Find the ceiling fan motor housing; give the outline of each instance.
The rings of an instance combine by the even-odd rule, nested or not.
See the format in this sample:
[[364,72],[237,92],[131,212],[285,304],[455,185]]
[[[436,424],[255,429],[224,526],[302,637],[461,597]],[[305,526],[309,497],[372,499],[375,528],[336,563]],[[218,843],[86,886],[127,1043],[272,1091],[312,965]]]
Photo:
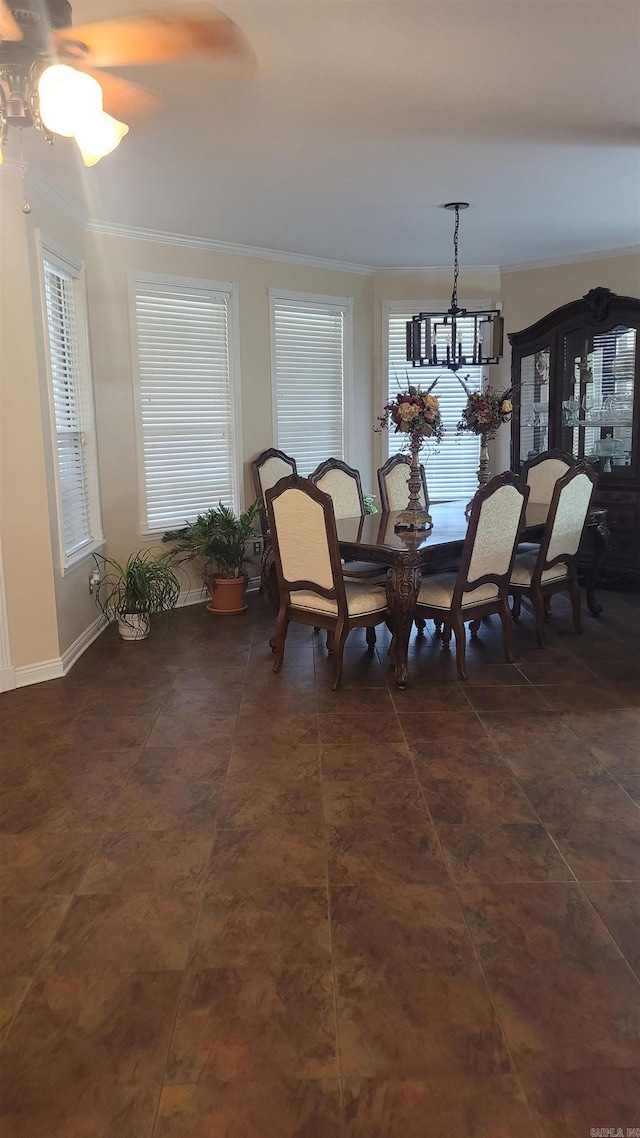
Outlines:
[[23,34],[25,44],[39,51],[47,51],[49,47],[49,31],[72,25],[72,12],[69,0],[20,0],[8,0],[8,5]]

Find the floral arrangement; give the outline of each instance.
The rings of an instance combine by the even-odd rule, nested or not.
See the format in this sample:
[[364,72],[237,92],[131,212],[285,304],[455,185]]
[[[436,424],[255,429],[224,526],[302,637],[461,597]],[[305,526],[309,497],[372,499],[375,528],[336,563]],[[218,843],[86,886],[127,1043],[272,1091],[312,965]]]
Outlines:
[[388,429],[390,424],[394,423],[395,431],[419,437],[434,438],[440,442],[444,433],[438,398],[430,393],[431,389],[425,392],[410,384],[407,391],[398,393],[393,400],[384,407],[384,412],[379,420],[381,429]]
[[513,410],[513,405],[510,398],[513,390],[510,388],[500,393],[490,386],[485,387],[482,391],[470,391],[464,382],[460,380],[467,394],[467,401],[462,413],[462,417],[457,425],[457,433],[469,432],[491,439],[495,438],[498,430],[501,425],[510,421]]

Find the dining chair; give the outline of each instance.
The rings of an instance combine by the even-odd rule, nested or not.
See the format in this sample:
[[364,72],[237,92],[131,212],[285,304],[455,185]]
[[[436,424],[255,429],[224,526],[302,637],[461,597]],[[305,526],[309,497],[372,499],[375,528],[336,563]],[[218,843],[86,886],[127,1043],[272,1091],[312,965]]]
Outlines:
[[512,621],[508,603],[509,584],[519,535],[523,525],[529,489],[521,477],[508,471],[495,477],[476,494],[472,502],[467,532],[457,573],[435,574],[424,579],[419,591],[415,614],[445,622],[445,645],[449,642],[452,630],[455,636],[457,670],[461,679],[465,679],[466,632],[465,623],[497,612],[502,622],[504,655],[512,663],[511,651]]
[[260,520],[263,538],[268,538],[268,526],[266,512],[264,505],[266,491],[275,485],[281,478],[291,474],[297,474],[297,465],[295,459],[287,455],[283,451],[273,448],[268,448],[257,456],[251,463],[251,467],[255,494],[262,504],[260,512]]
[[[309,480],[332,499],[336,521],[351,517],[364,516],[366,511],[359,472],[341,460],[330,458],[320,464],[309,476]],[[343,566],[346,578],[357,580],[371,580],[380,579],[383,583],[388,568],[372,562],[351,562]]]
[[352,627],[374,627],[389,620],[385,590],[374,583],[345,581],[340,555],[333,500],[310,480],[291,474],[266,492],[266,505],[277,572],[280,600],[276,629],[274,672],[279,672],[282,666],[288,627],[290,621],[327,629],[328,647],[334,658],[334,691],[339,688],[342,675],[344,644]]
[[[377,471],[381,510],[385,513],[406,509],[409,494],[408,487],[408,481],[410,470],[410,457],[403,453],[392,455]],[[421,506],[426,509],[429,505],[429,498],[424,467],[420,465],[421,482],[420,499]]]
[[577,465],[578,460],[571,453],[556,449],[550,449],[538,455],[522,464],[522,475],[530,489],[530,502],[543,503],[549,505],[551,501],[556,482],[565,475],[568,470]]
[[[550,449],[535,456],[522,464],[521,473],[530,488],[530,503],[550,504],[556,481],[579,461],[568,452],[557,449]],[[537,554],[539,543],[535,542],[524,542],[519,545],[518,553],[532,553]]]
[[[341,460],[334,458],[329,458],[321,463],[309,476],[311,482],[332,498],[336,520],[365,515],[365,506],[359,471]],[[358,561],[343,564],[343,571],[346,578],[352,581],[373,581],[384,584],[388,570],[387,566],[369,562]],[[376,635],[374,626],[367,629],[367,643],[372,648],[376,643]]]
[[530,600],[534,610],[538,646],[544,648],[544,630],[550,596],[557,592],[568,590],[571,602],[575,633],[582,633],[580,611],[581,603],[577,575],[578,552],[592,497],[598,478],[593,468],[583,461],[573,465],[555,484],[539,549],[533,552],[519,552],[515,559],[510,580],[510,591],[513,596],[513,615],[516,620],[519,616],[522,596]]

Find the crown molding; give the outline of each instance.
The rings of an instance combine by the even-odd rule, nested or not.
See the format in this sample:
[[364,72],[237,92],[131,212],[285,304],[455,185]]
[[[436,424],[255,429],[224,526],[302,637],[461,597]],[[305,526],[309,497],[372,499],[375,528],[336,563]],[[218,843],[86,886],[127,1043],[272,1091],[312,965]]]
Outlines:
[[500,266],[500,272],[515,272],[541,268],[554,267],[576,263],[580,263],[633,255],[640,255],[640,245],[628,246],[582,254],[566,255],[561,257],[525,262],[504,264]]
[[86,227],[89,232],[151,242],[204,250],[237,256],[296,264],[317,268],[363,275],[373,275],[374,267],[314,257],[283,251],[226,242],[189,235],[154,230],[90,219]]
[[[431,277],[441,276],[445,275],[451,277],[452,266],[450,262],[447,266],[415,266],[381,267],[374,270],[376,276],[398,276],[417,275]],[[466,266],[461,269],[461,277],[477,275],[498,274],[501,266],[495,265],[482,265],[480,266]]]
[[[76,224],[83,228],[88,226],[88,215],[79,205],[59,190],[34,168],[25,163],[24,174],[27,187],[32,189]],[[0,169],[11,177],[22,178],[23,174],[23,167],[20,161],[13,159],[5,159]]]
[[[366,276],[413,276],[438,277],[450,274],[452,265],[434,266],[373,266],[339,261],[261,247],[232,243],[190,235],[143,228],[90,218],[80,206],[59,190],[33,167],[25,164],[25,172],[28,184],[46,200],[71,220],[88,232],[222,253],[232,255],[299,265]],[[640,245],[636,245],[554,258],[508,263],[464,267],[461,273],[463,277],[524,271],[640,254]],[[20,178],[23,174],[22,163],[15,159],[6,157],[0,171],[7,175]]]

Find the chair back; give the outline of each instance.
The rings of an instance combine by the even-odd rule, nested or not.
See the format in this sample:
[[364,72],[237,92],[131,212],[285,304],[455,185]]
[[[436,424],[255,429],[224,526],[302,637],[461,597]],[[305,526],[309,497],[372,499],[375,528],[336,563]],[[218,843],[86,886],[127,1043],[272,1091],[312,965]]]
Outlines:
[[360,476],[359,472],[342,461],[334,458],[329,458],[319,465],[309,476],[309,480],[332,499],[335,517],[338,521],[343,518],[365,515],[365,509]]
[[555,449],[551,449],[538,455],[522,465],[522,474],[530,488],[530,502],[550,504],[556,482],[565,475],[567,471],[577,464],[577,460],[570,453]]
[[[410,473],[410,457],[405,454],[397,454],[390,457],[377,472],[381,509],[384,513],[392,511],[405,510],[409,496],[408,481]],[[429,508],[429,499],[424,468],[421,464],[420,469],[421,478],[420,503],[423,508]]]
[[[483,489],[478,491],[473,500],[469,522],[453,596],[453,604],[462,603],[463,594],[472,593],[484,585],[495,585],[494,597],[501,593],[507,594],[518,541],[524,522],[526,505],[530,491],[522,477],[507,471],[492,479]],[[484,589],[484,596],[478,596],[478,600],[489,599],[491,592]]]
[[298,590],[311,591],[329,599],[336,600],[339,608],[346,614],[346,596],[332,499],[309,480],[295,474],[282,479],[266,493],[266,504],[272,545],[274,551],[281,602],[288,605],[290,593]]
[[599,476],[591,466],[584,462],[576,463],[556,482],[534,572],[534,579],[552,566],[561,562],[571,565],[576,560],[593,493]]
[[266,491],[275,485],[281,478],[297,473],[296,461],[278,449],[269,448],[262,452],[252,461],[251,466],[254,488],[256,496],[263,505],[260,511],[260,519],[263,536],[268,535],[268,527],[266,514],[264,506]]

